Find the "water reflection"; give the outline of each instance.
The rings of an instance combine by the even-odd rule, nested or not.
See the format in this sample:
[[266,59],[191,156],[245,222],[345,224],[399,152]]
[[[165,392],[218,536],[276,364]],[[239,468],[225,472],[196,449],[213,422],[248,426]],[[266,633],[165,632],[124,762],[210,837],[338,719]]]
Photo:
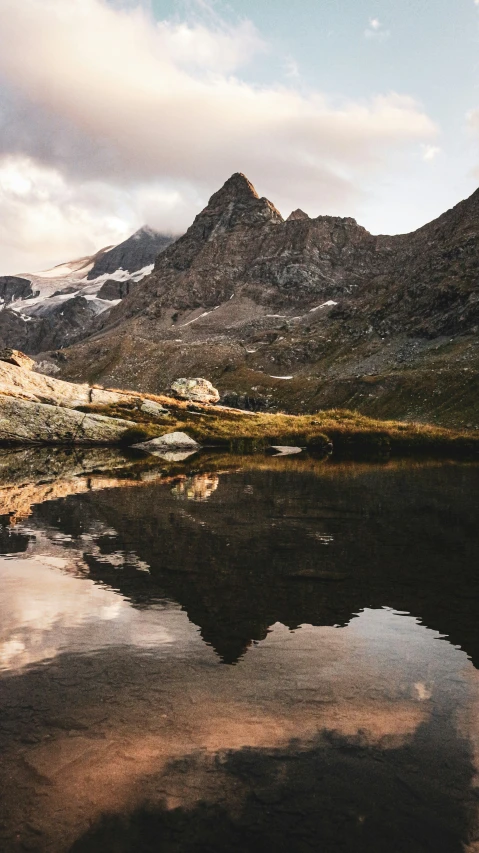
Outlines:
[[455,465],[317,466],[304,460],[234,460],[212,471],[143,473],[124,486],[111,479],[58,499],[51,493],[13,526],[6,517],[0,564],[0,702],[1,791],[0,846],[1,850],[102,851],[253,850],[450,851],[475,850],[479,761],[478,596],[477,467]]

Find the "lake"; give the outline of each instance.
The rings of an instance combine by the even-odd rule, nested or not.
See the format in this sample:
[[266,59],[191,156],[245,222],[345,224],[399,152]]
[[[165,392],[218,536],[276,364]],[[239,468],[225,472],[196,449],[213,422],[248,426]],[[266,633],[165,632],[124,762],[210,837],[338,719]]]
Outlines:
[[0,731],[0,850],[87,853],[304,851],[390,853],[479,851],[479,465],[444,462],[337,463],[309,458],[215,457],[175,466],[115,469],[70,457],[68,463],[51,451],[8,452],[0,462]]

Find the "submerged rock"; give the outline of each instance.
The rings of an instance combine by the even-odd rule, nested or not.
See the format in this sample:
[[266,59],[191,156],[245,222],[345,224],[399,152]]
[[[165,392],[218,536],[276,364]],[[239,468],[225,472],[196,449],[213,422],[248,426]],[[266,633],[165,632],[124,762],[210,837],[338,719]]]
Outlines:
[[130,421],[81,412],[72,409],[2,396],[0,400],[0,443],[11,444],[110,444],[131,443],[139,432],[138,424]]
[[204,404],[213,403],[217,403],[220,399],[220,395],[216,388],[207,380],[203,378],[195,378],[193,379],[181,378],[174,381],[171,385],[170,390],[178,398]]
[[181,432],[173,432],[158,437],[151,440],[134,445],[135,448],[141,449],[158,455],[183,453],[191,454],[199,450],[200,446],[197,442],[185,433]]

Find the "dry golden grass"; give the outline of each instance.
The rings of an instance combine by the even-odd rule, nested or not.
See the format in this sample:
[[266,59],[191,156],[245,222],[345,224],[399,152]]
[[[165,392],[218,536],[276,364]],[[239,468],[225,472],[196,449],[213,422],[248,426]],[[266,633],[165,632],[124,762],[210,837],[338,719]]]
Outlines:
[[170,411],[170,416],[154,420],[133,405],[90,406],[85,409],[114,417],[121,417],[137,422],[143,439],[176,430],[186,432],[205,446],[218,446],[237,452],[261,451],[271,445],[295,445],[323,452],[332,444],[335,456],[357,458],[366,456],[427,454],[434,455],[465,456],[478,454],[479,448],[479,433],[454,430],[414,423],[377,420],[353,411],[338,409],[319,412],[313,415],[298,415],[253,413],[213,406],[191,405],[185,402],[163,396],[149,395],[142,396],[160,403]]

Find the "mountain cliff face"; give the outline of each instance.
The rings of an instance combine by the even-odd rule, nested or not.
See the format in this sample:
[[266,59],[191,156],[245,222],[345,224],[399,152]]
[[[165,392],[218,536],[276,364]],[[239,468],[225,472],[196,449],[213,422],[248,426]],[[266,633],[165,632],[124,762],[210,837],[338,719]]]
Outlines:
[[0,276],[0,305],[8,305],[17,299],[21,299],[31,297],[33,296],[33,291],[31,286],[31,282],[27,279],[15,276],[10,276]]
[[154,269],[115,306],[92,321],[90,338],[62,352],[62,372],[69,379],[82,379],[155,392],[164,389],[171,380],[182,375],[205,375],[231,400],[248,397],[249,403],[297,411],[344,405],[370,414],[475,426],[479,424],[478,369],[479,285],[479,191],[432,223],[407,236],[372,236],[353,219],[323,216],[313,219],[297,210],[286,221],[269,201],[259,196],[244,175],[236,174],[216,193],[183,237],[159,254]]

